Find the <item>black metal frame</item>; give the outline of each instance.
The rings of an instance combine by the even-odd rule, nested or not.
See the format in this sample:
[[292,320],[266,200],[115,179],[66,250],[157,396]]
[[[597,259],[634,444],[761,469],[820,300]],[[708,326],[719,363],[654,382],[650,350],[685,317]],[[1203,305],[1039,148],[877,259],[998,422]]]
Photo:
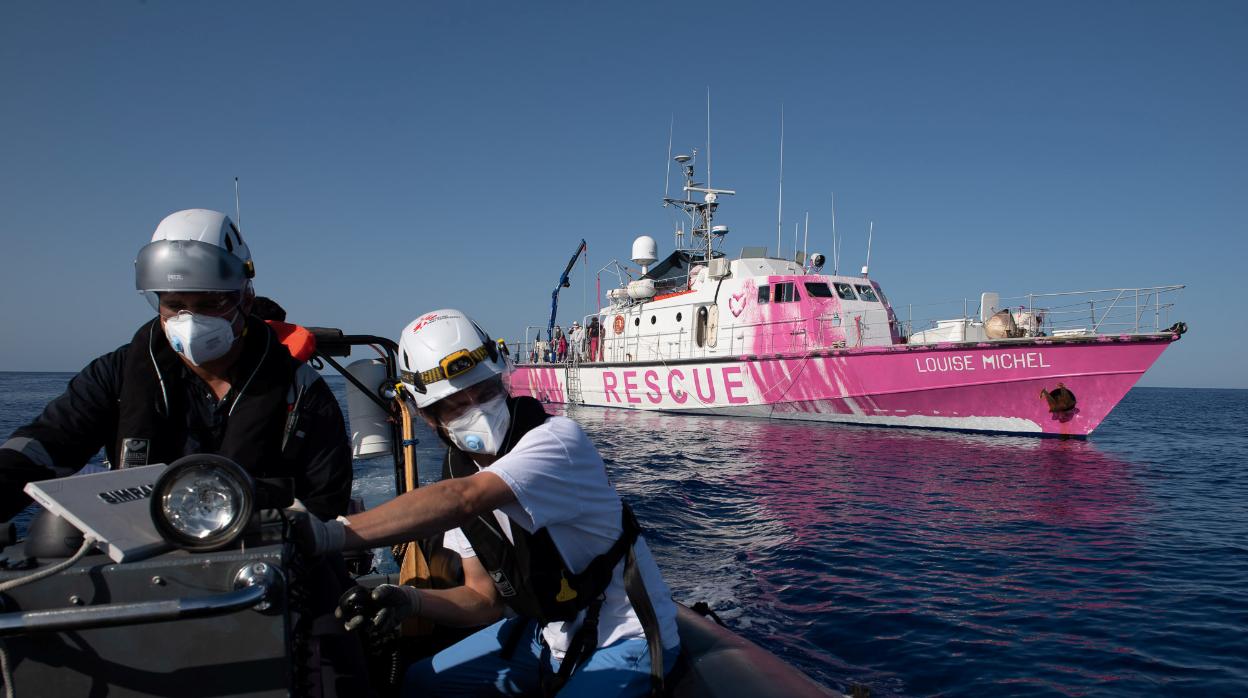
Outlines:
[[388,380],[399,383],[399,375],[397,357],[399,349],[396,341],[387,338],[371,335],[346,335],[336,328],[309,328],[316,338],[317,347],[314,357],[333,367],[349,382],[390,415],[391,439],[395,446],[392,450],[395,479],[396,494],[403,494],[406,489],[402,457],[402,431],[400,423],[400,414],[394,403],[377,394],[377,387],[366,386],[346,370],[334,357],[350,357],[352,347],[363,346],[381,347],[385,353],[384,358]]

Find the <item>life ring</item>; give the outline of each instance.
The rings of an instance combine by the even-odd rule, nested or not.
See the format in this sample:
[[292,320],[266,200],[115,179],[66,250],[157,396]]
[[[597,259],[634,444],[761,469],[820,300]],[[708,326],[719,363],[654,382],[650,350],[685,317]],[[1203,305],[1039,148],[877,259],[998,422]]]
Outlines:
[[615,334],[619,335],[623,333],[625,328],[625,318],[621,315],[616,315],[613,321],[613,327]]

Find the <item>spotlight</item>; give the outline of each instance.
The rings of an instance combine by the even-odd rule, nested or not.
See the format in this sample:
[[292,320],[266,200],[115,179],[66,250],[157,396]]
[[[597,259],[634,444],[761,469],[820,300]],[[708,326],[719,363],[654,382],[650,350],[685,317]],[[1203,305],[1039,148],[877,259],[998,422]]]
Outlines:
[[211,454],[194,454],[175,460],[155,483],[151,499],[151,515],[156,528],[166,540],[183,549],[194,551],[211,551],[227,547],[243,533],[252,515],[255,504],[255,486],[251,477],[241,466],[226,458]]

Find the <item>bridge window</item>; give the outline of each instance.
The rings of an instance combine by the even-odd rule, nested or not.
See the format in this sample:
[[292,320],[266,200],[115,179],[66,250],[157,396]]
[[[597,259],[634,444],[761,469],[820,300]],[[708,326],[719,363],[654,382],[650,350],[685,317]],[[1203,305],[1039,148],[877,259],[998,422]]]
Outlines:
[[768,304],[770,297],[770,286],[766,284],[758,285],[758,290],[757,299],[759,304]]
[[854,292],[853,288],[850,284],[841,282],[835,282],[834,284],[836,292],[840,299],[845,300],[858,300],[857,296]]
[[867,285],[858,284],[856,287],[862,299],[863,300],[869,302],[878,302],[878,298],[871,287]]
[[800,300],[800,296],[794,283],[789,282],[775,284],[775,302],[779,303],[788,302],[792,302]]
[[827,283],[821,282],[808,282],[804,284],[809,297],[828,298],[832,297],[832,293]]

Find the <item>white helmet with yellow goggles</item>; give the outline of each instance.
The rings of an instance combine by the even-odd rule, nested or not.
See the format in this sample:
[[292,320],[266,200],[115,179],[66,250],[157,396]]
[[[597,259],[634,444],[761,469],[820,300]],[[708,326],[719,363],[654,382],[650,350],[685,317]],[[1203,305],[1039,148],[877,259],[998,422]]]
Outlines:
[[460,311],[453,309],[442,309],[423,314],[404,328],[399,344],[399,358],[400,378],[418,407],[423,409],[448,396],[496,376],[504,376],[510,368],[498,350],[495,342],[474,322]]

